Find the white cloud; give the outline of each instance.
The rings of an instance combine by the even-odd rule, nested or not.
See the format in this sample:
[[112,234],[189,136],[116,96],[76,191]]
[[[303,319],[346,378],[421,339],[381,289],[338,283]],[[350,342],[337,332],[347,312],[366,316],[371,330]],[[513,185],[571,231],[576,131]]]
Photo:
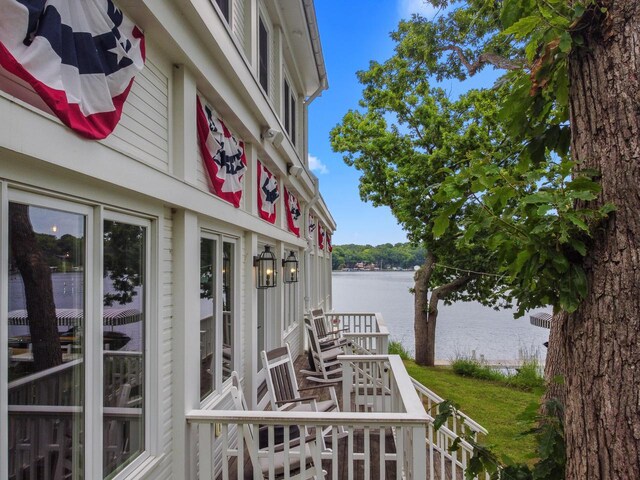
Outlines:
[[413,13],[418,13],[425,17],[429,18],[433,16],[436,10],[432,5],[425,0],[398,0],[398,11],[401,18],[409,19]]
[[311,170],[320,174],[325,174],[329,173],[327,166],[318,158],[314,156],[309,154],[308,157],[308,163],[310,170]]

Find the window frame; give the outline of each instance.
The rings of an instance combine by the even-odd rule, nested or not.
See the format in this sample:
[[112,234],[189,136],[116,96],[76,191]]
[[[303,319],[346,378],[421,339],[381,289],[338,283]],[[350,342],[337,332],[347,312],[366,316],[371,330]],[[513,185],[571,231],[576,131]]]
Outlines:
[[[222,355],[223,323],[224,314],[223,307],[223,284],[222,271],[224,251],[224,243],[231,243],[233,247],[233,269],[231,281],[233,290],[232,295],[232,329],[233,341],[231,358],[234,369],[238,370],[239,364],[239,350],[241,346],[238,341],[240,333],[239,308],[239,294],[241,270],[240,255],[240,238],[232,235],[201,227],[199,231],[199,240],[206,239],[212,240],[216,243],[215,252],[216,272],[215,287],[218,300],[215,305],[214,332],[214,339],[215,371],[213,372],[212,391],[204,397],[200,398],[200,389],[201,384],[199,375],[197,383],[198,396],[202,408],[207,408],[213,404],[231,382],[230,378],[223,380],[222,359],[216,356]],[[197,359],[200,363],[200,354]],[[200,371],[200,364],[197,369]]]
[[[115,475],[109,480],[121,480],[159,454],[159,424],[149,419],[161,417],[159,398],[159,367],[158,310],[157,306],[158,290],[158,222],[156,217],[114,208],[107,208],[100,203],[73,198],[63,194],[35,189],[26,189],[8,182],[0,182],[0,244],[4,246],[0,250],[0,364],[0,468],[0,478],[8,475],[8,362],[8,326],[7,322],[8,306],[8,207],[11,202],[83,215],[85,219],[84,288],[84,309],[87,318],[103,318],[103,296],[103,236],[105,219],[146,227],[147,231],[145,238],[145,275],[148,280],[145,285],[144,366],[144,447],[140,454],[131,460]],[[83,478],[103,478],[103,364],[102,360],[103,344],[103,328],[87,320],[84,326],[85,343],[84,350],[84,395]]]
[[297,93],[293,85],[291,78],[286,69],[284,69],[283,81],[282,102],[283,115],[282,122],[283,122],[285,131],[294,146],[297,146],[297,102]]
[[[258,29],[257,36],[257,77],[258,83],[267,97],[269,98],[270,94],[271,46],[272,31],[268,17],[261,8],[259,8],[257,25]],[[265,80],[265,84],[262,83],[262,47],[264,46],[266,58],[264,64]],[[264,30],[265,34],[265,43],[261,39],[261,26]]]

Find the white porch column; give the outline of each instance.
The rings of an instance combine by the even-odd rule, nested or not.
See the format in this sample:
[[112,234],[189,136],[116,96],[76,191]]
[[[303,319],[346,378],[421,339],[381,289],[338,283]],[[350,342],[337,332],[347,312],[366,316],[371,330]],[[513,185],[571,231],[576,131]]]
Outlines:
[[197,185],[197,164],[198,160],[197,139],[196,100],[196,84],[195,79],[189,70],[183,65],[176,65],[173,70],[173,111],[171,168],[175,176],[192,185]]
[[257,350],[258,346],[257,337],[257,296],[256,281],[253,264],[253,256],[257,254],[258,248],[258,238],[257,234],[247,231],[244,237],[244,274],[245,284],[243,328],[244,335],[242,345],[243,350],[242,355],[244,359],[244,392],[249,408],[254,408],[257,404],[257,395],[258,383],[257,378],[258,354]]
[[200,341],[199,308],[200,304],[199,291],[199,236],[197,215],[189,211],[180,210],[174,214],[174,235],[173,256],[174,272],[173,287],[175,294],[173,326],[173,366],[174,370],[172,394],[173,404],[172,414],[173,418],[173,478],[181,478],[188,479],[196,477],[196,462],[197,430],[187,425],[185,418],[186,412],[199,408],[199,350]]

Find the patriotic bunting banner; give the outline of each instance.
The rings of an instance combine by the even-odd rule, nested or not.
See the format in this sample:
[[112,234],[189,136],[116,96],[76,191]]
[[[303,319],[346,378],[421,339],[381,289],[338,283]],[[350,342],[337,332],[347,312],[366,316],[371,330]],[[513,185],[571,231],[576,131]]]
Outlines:
[[325,237],[325,231],[321,224],[318,224],[318,245],[319,249],[323,250],[324,249]]
[[331,234],[327,233],[326,236],[327,250],[331,253],[333,249],[332,246],[332,241]]
[[237,209],[240,205],[243,191],[244,175],[247,169],[244,143],[233,136],[222,121],[215,116],[212,108],[197,97],[197,123],[198,137],[205,166],[212,184],[211,192],[233,204]]
[[285,198],[287,206],[287,221],[289,230],[297,236],[300,237],[300,224],[301,212],[299,202],[295,196],[289,192],[287,188],[284,188],[285,194]]
[[308,228],[310,236],[315,231],[316,227],[316,222],[314,217],[310,214],[309,213],[308,224]]
[[276,220],[276,209],[277,199],[279,198],[278,183],[276,177],[265,167],[258,160],[258,209],[260,217],[272,224],[274,224]]
[[92,139],[101,139],[108,136],[118,123],[135,75],[143,69],[145,57],[144,38],[142,32],[109,0],[0,0],[0,65],[29,84],[58,117],[64,123],[79,134]]

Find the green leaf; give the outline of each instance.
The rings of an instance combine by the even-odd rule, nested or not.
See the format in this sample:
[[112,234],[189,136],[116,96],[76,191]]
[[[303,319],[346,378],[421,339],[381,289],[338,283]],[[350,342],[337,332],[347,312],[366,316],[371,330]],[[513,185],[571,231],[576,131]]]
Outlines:
[[566,188],[567,190],[576,191],[589,191],[593,193],[599,193],[601,190],[601,186],[596,182],[585,176],[580,176],[575,178],[571,181],[567,183]]
[[432,233],[435,238],[439,238],[447,229],[449,225],[450,219],[449,221],[449,216],[445,213],[446,214],[441,214],[434,219],[434,223]]
[[517,39],[521,39],[530,34],[540,23],[542,19],[538,16],[528,16],[520,19],[518,21],[502,32],[503,35],[514,35]]
[[512,268],[511,270],[513,274],[519,273],[522,269],[525,263],[531,258],[532,254],[527,250],[522,250],[517,256],[516,261],[512,264]]
[[587,251],[586,245],[581,241],[577,239],[573,239],[571,242],[572,247],[582,256],[584,257],[586,255]]
[[537,212],[538,215],[543,216],[547,214],[550,211],[554,209],[554,206],[550,205],[540,205],[542,206],[538,207]]
[[572,47],[572,41],[571,37],[569,33],[565,31],[565,32],[562,33],[560,37],[559,48],[563,53],[569,53]]
[[568,212],[564,215],[570,222],[582,230],[588,233],[589,229],[589,228],[587,224],[573,212]]
[[550,192],[544,191],[540,191],[524,197],[522,200],[523,203],[528,204],[551,203],[553,202],[553,196]]

